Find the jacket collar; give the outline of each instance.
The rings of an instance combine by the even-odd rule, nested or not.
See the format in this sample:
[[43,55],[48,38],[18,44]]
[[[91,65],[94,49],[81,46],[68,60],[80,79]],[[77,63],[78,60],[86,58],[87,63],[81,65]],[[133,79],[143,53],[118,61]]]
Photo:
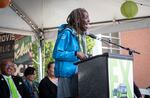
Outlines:
[[68,26],[68,24],[62,24],[62,25],[58,27],[58,31],[68,30],[71,31],[72,34],[76,36],[77,36],[77,33],[75,29],[71,27]]

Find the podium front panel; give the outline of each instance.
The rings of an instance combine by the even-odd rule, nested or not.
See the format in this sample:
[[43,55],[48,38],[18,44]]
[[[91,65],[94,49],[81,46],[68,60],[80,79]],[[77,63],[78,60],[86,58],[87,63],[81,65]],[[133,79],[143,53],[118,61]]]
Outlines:
[[99,57],[92,59],[83,63],[81,63],[77,66],[79,66],[78,79],[79,96],[79,98],[108,98],[108,84],[107,86],[108,82],[107,67],[107,58],[105,57]]

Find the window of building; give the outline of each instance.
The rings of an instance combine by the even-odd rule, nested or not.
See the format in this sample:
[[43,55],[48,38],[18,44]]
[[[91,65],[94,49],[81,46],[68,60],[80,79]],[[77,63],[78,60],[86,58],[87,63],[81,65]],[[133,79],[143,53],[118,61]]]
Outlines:
[[[120,48],[117,46],[104,41],[102,43],[102,53],[109,52],[107,53],[111,53],[120,54]],[[118,45],[120,44],[120,40],[119,33],[117,32],[113,33],[109,33],[101,34],[101,38],[107,41],[109,41]]]
[[95,55],[102,54],[107,52],[108,53],[120,54],[120,48],[118,46],[110,44],[109,42],[108,44],[108,41],[112,41],[111,42],[116,44],[119,45],[120,45],[120,37],[118,32],[114,33],[109,33],[99,34],[97,35],[98,37],[103,39],[107,41],[98,41],[100,40],[96,41],[96,43],[93,49],[93,55]]

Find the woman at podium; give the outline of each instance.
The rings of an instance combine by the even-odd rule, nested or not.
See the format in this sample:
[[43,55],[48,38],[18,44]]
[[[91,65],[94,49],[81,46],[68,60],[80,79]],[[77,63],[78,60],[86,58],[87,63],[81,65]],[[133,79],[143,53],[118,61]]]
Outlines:
[[87,31],[89,23],[89,16],[87,11],[83,8],[76,8],[78,9],[74,9],[69,15],[67,19],[67,24],[65,24],[61,25],[58,29],[58,33],[57,38],[53,52],[53,57],[55,60],[55,76],[59,78],[58,81],[58,98],[76,98],[78,95],[77,86],[78,88],[77,81],[77,76],[78,68],[74,63],[80,60],[86,59],[86,54],[85,56],[86,50],[85,45],[86,47],[85,38],[85,32]]

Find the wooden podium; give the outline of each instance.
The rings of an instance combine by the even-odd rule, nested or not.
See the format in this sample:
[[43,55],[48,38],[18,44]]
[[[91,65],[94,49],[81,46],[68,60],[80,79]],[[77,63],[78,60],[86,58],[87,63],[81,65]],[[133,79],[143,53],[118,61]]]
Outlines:
[[79,69],[78,76],[78,84],[79,98],[134,98],[133,87],[133,64],[132,60],[133,60],[131,56],[123,55],[119,55],[104,53],[106,54],[100,55],[98,55],[87,59],[83,61],[78,62],[75,64],[78,64],[78,71]]

